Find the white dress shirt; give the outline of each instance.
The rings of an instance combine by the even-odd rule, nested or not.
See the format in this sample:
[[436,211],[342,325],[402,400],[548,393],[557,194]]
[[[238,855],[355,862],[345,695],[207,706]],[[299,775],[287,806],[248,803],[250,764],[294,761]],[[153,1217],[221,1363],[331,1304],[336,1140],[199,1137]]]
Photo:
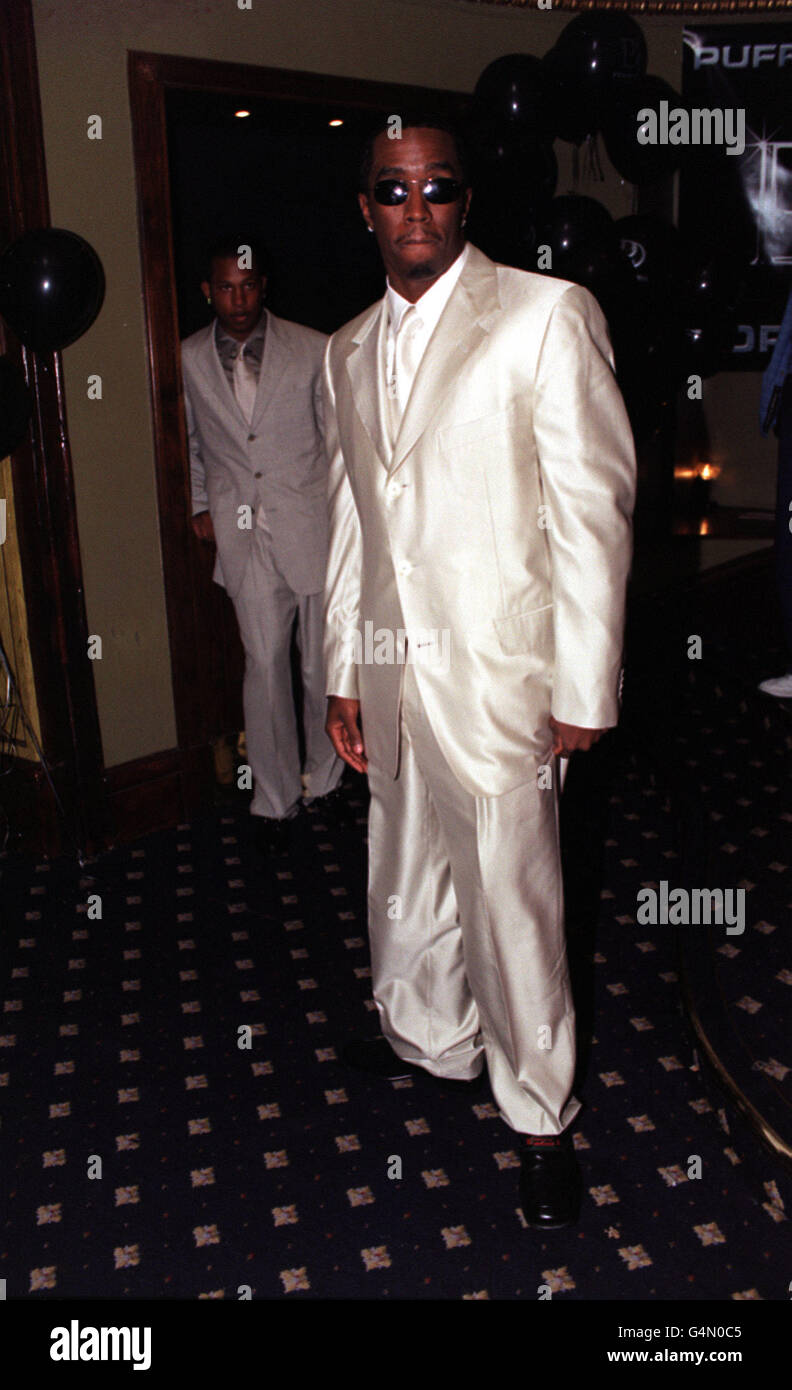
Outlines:
[[[400,418],[409,396],[415,375],[427,345],[461,273],[467,258],[468,249],[467,244],[453,263],[420,298],[414,307],[387,282],[386,299],[388,318],[388,329],[385,340],[386,356],[384,367],[387,391],[391,408],[395,404]],[[416,308],[415,321],[411,329],[412,340],[406,377],[402,369],[402,380],[396,381],[396,340],[404,315],[412,307]]]

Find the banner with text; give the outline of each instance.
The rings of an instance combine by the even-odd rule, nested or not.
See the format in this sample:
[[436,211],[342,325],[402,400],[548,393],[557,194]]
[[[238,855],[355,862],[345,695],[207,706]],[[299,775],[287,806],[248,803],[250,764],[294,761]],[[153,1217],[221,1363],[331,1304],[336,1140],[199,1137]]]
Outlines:
[[700,26],[697,22],[683,31],[683,97],[690,114],[701,113],[701,130],[720,113],[744,113],[744,149],[711,146],[689,151],[681,172],[679,228],[695,241],[734,253],[735,275],[740,281],[733,341],[722,362],[722,370],[765,370],[775,342],[792,276],[792,23]]

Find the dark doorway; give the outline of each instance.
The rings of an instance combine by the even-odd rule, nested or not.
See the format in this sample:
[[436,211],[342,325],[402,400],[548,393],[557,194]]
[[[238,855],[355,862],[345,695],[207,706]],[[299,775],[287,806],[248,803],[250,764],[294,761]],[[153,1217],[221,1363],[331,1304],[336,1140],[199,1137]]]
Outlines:
[[[383,278],[380,260],[359,214],[356,197],[358,154],[372,122],[388,112],[361,112],[344,105],[241,98],[222,93],[175,90],[165,94],[174,263],[180,339],[203,327],[212,317],[199,285],[207,277],[206,250],[219,236],[251,237],[268,248],[268,306],[274,314],[330,333],[382,294]],[[205,591],[205,616],[210,635],[205,654],[204,701],[209,736],[230,735],[243,727],[241,696],[244,656],[232,604],[225,593],[211,583],[214,550],[206,547],[197,556],[200,587]],[[292,655],[296,699],[299,707],[299,662],[294,645]]]
[[[189,814],[207,795],[210,774],[209,739],[240,727],[242,658],[231,601],[211,580],[212,556],[194,537],[190,525],[189,473],[179,366],[178,340],[208,322],[199,288],[205,243],[243,224],[253,223],[273,257],[269,303],[275,313],[330,333],[383,292],[382,272],[358,212],[355,194],[359,150],[366,132],[380,117],[424,105],[458,115],[466,99],[456,94],[133,51],[129,57],[129,82],[139,208],[139,229],[150,363],[160,525],[183,810]],[[251,111],[247,118],[234,115],[240,107]]]
[[359,213],[356,195],[359,154],[374,115],[335,102],[331,104],[268,100],[247,101],[242,108],[250,113],[243,118],[235,114],[242,103],[226,94],[173,91],[166,96],[167,129],[176,279],[180,333],[183,337],[208,323],[207,308],[199,287],[204,276],[204,251],[218,236],[246,230],[256,234],[272,255],[267,300],[274,313],[330,333],[382,294],[383,278],[379,257]]

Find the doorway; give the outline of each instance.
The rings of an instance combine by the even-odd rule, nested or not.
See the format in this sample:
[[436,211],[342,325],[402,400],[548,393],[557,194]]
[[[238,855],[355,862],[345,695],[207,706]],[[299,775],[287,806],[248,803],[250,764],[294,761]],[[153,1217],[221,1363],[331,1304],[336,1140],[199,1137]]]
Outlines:
[[241,727],[242,652],[231,601],[212,581],[213,554],[194,537],[190,525],[189,465],[181,393],[178,341],[210,321],[200,288],[206,246],[221,235],[252,227],[268,249],[272,266],[266,301],[276,315],[331,333],[382,294],[384,281],[379,259],[359,214],[356,197],[358,159],[366,133],[386,115],[419,105],[459,115],[466,99],[459,94],[135,52],[129,56],[129,80],[138,192],[139,228],[150,367],[161,541],[183,801],[188,814],[207,796],[210,777],[209,739]]

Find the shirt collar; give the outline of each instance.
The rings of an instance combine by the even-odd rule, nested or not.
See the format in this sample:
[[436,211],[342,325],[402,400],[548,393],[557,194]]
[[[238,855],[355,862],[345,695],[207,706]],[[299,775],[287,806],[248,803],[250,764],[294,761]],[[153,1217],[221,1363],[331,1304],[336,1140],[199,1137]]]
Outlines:
[[232,337],[222,329],[219,319],[215,319],[215,341],[218,348],[230,354],[233,347],[234,354],[240,349],[258,347],[263,341],[266,335],[267,319],[267,310],[263,309],[260,319],[247,338],[241,341]]
[[[452,264],[417,301],[415,306],[424,322],[436,323],[464,267],[468,252],[467,242],[461,253]],[[397,334],[403,315],[412,304],[393,288],[388,280],[386,294],[389,319],[392,330]]]

